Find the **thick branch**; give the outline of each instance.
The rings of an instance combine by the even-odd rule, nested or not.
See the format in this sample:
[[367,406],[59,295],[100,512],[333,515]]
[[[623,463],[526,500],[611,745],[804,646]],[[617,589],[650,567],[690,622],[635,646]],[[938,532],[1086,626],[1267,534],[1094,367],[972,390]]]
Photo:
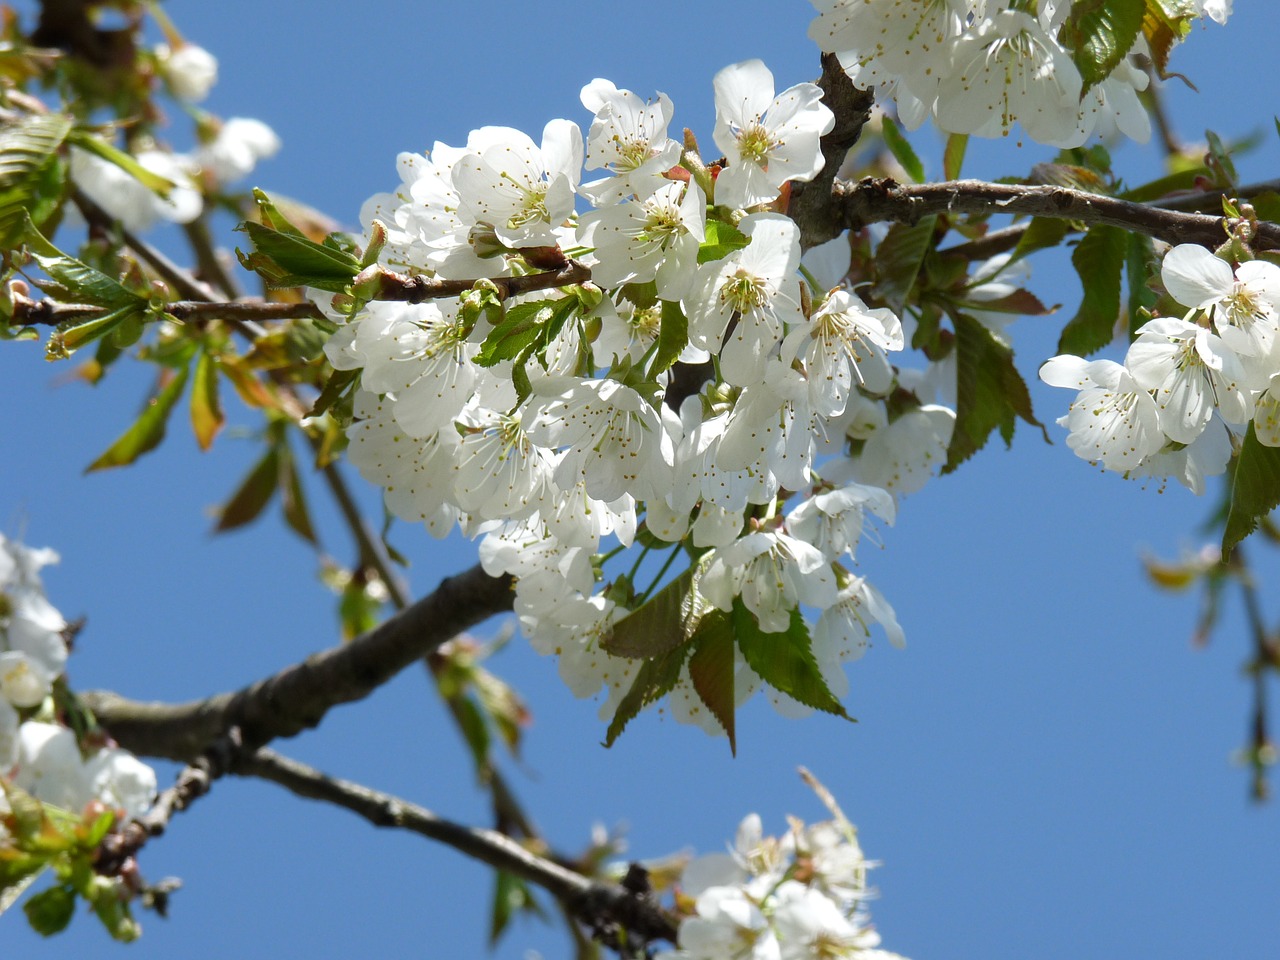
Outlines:
[[491,577],[478,566],[445,580],[430,594],[350,643],[314,655],[246,688],[183,704],[141,703],[107,692],[85,693],[84,700],[120,744],[136,753],[190,762],[233,727],[238,727],[248,750],[280,737],[288,737],[317,725],[331,707],[361,699],[457,634],[512,606],[511,580]]
[[[423,276],[406,276],[379,268],[377,275],[379,287],[373,298],[378,300],[403,301],[416,304],[431,300],[458,296],[471,290],[478,281],[469,279],[459,280],[434,279]],[[516,277],[498,277],[490,280],[498,290],[500,298],[504,300],[524,293],[588,282],[591,277],[591,270],[579,261],[569,260],[564,265],[552,270]]]
[[807,249],[838,236],[844,228],[837,206],[830,201],[835,179],[847,153],[858,141],[863,127],[869,118],[874,99],[873,92],[855,87],[840,65],[836,55],[828,53],[822,56],[823,72],[818,84],[823,91],[823,101],[835,114],[835,127],[819,141],[825,165],[812,182],[793,184],[788,212],[800,228],[802,248]]
[[[962,180],[920,185],[904,185],[890,179],[867,178],[857,183],[836,183],[832,199],[843,225],[855,229],[872,222],[897,222],[912,223],[927,215],[942,213],[990,214],[1019,214],[1072,220],[1090,224],[1109,224],[1171,243],[1195,243],[1214,248],[1226,241],[1231,222],[1221,216],[1181,212],[1058,186],[998,184],[975,180]],[[1259,221],[1253,243],[1259,249],[1280,248],[1280,225]]]
[[456,824],[410,802],[343,780],[330,777],[317,770],[263,748],[232,767],[236,774],[255,776],[275,782],[299,796],[335,804],[361,816],[375,826],[404,829],[448,845],[481,862],[516,875],[543,888],[565,904],[574,916],[597,931],[617,924],[647,940],[676,941],[676,928],[673,919],[653,902],[618,885],[591,880],[548,859],[537,856],[512,839],[496,831]]

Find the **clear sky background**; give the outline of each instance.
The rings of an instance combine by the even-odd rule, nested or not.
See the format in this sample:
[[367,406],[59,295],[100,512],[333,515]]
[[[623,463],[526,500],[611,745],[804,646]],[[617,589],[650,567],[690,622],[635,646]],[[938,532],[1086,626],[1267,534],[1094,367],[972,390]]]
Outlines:
[[[1196,599],[1155,593],[1141,574],[1140,554],[1195,546],[1213,498],[1122,481],[1073,457],[1053,423],[1071,397],[1033,381],[1080,293],[1064,257],[1036,261],[1032,289],[1061,312],[1014,324],[1015,349],[1054,446],[1020,428],[1011,452],[996,444],[902,503],[898,524],[860,552],[861,568],[896,606],[910,645],[902,652],[882,641],[850,668],[852,725],[824,716],[785,721],[759,696],[741,714],[736,760],[724,741],[647,712],[607,751],[595,703],[573,700],[554,668],[517,639],[493,665],[527,696],[535,716],[521,761],[506,767],[529,810],[558,848],[581,850],[594,823],[626,827],[633,857],[722,850],[744,814],[756,810],[775,834],[789,812],[813,821],[825,813],[794,772],[803,763],[825,781],[858,825],[882,894],[872,912],[888,948],[920,960],[1274,957],[1280,938],[1280,808],[1247,801],[1247,774],[1229,759],[1247,735],[1246,638],[1236,596],[1208,649],[1191,649]],[[805,34],[813,10],[801,0],[617,3],[363,4],[181,0],[166,5],[182,31],[220,57],[223,77],[206,105],[219,114],[261,117],[286,144],[253,183],[310,202],[351,227],[366,196],[395,187],[397,151],[464,142],[471,127],[505,123],[536,135],[554,116],[588,122],[577,93],[594,76],[675,100],[677,121],[711,142],[713,73],[738,59],[764,58],[782,87],[818,75],[818,52]],[[81,474],[132,418],[149,389],[148,370],[122,363],[98,388],[71,381],[72,367],[46,364],[36,344],[0,344],[0,377],[8,415],[0,419],[0,528],[64,555],[46,580],[54,604],[89,621],[70,666],[74,686],[175,701],[239,687],[337,641],[333,598],[316,582],[316,558],[273,517],[244,532],[212,538],[209,508],[225,499],[258,454],[243,430],[227,429],[210,455],[200,455],[178,411],[165,447],[126,471]],[[226,779],[144,851],[144,874],[184,879],[167,922],[146,914],[141,942],[114,947],[92,918],[79,915],[67,935],[45,944],[16,915],[0,919],[0,954],[13,957],[470,957],[484,954],[491,878],[486,868],[411,835],[375,830],[345,812],[296,799],[272,784]],[[318,730],[275,746],[331,773],[401,795],[462,822],[486,824],[486,808],[459,740],[422,673],[412,668],[369,700],[333,711]],[[1230,24],[1197,29],[1172,62],[1200,88],[1167,84],[1169,109],[1181,136],[1262,134],[1263,147],[1237,161],[1246,181],[1277,176],[1274,5],[1242,0]],[[474,561],[474,545],[400,525],[391,539],[414,562],[407,574],[416,597]],[[966,176],[1022,175],[1051,150],[1005,142],[971,147]],[[493,956],[567,955],[560,931],[532,922],[517,924]],[[354,550],[314,486],[326,550],[348,562]],[[1134,183],[1156,172],[1154,149],[1122,149],[1116,165]],[[1280,615],[1275,563],[1262,579],[1270,620]],[[915,138],[936,178],[940,139]],[[231,407],[232,423],[251,431],[253,416]],[[174,143],[186,145],[184,119],[175,115]]]

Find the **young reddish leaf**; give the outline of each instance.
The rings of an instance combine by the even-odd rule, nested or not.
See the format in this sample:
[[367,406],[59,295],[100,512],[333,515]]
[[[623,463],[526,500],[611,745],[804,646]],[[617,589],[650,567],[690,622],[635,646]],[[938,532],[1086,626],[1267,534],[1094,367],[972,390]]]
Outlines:
[[761,631],[754,615],[745,607],[740,599],[735,599],[731,622],[740,648],[748,664],[767,683],[796,700],[813,708],[851,720],[841,703],[831,692],[822,676],[812,650],[808,629],[798,609],[792,611],[788,630],[782,633],[766,633]]
[[732,752],[736,756],[734,669],[735,663],[735,645],[732,618],[728,613],[716,608],[701,618],[691,644],[693,651],[689,661],[690,678],[699,697],[726,733]]
[[604,746],[611,747],[632,719],[646,706],[662,698],[674,687],[679,678],[681,668],[690,652],[691,644],[686,643],[644,662],[640,668],[630,688],[621,700],[607,730]]
[[243,526],[255,520],[270,501],[279,486],[279,459],[278,448],[273,444],[267,450],[265,454],[251,470],[221,510],[214,531],[223,532]]
[[202,450],[208,450],[225,421],[219,398],[217,360],[206,350],[202,350],[196,357],[190,401],[191,418],[196,440]]
[[271,391],[245,363],[244,358],[234,355],[224,355],[219,358],[219,368],[231,383],[237,394],[246,405],[260,409],[272,409],[279,406]]
[[111,445],[105,452],[86,468],[86,472],[131,464],[139,457],[153,449],[163,440],[168,417],[184,389],[188,378],[189,368],[184,367],[154,396],[149,400],[145,409],[134,424]]
[[1250,423],[1235,465],[1231,486],[1230,504],[1222,544],[1222,557],[1229,557],[1230,551],[1256,528],[1260,520],[1280,504],[1280,448],[1266,446],[1259,441],[1255,433],[1254,424]]

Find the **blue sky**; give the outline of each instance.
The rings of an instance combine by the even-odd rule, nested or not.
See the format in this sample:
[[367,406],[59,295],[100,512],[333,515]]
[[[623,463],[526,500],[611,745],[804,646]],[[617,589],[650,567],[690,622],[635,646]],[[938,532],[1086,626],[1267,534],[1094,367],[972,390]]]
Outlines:
[[[1248,645],[1235,597],[1211,646],[1191,649],[1196,599],[1157,594],[1142,577],[1139,556],[1194,545],[1213,500],[1104,475],[1071,455],[1054,425],[1070,397],[1032,382],[1033,401],[1055,444],[1026,429],[904,502],[880,549],[863,549],[860,567],[895,605],[909,640],[904,652],[881,641],[850,670],[852,725],[826,717],[784,721],[758,697],[741,716],[736,759],[722,742],[649,712],[607,751],[594,703],[572,700],[553,665],[516,640],[493,665],[528,698],[535,716],[521,761],[507,768],[529,810],[558,848],[581,850],[593,824],[626,825],[633,857],[720,850],[750,810],[778,833],[788,812],[813,821],[824,813],[794,772],[803,763],[829,786],[858,826],[868,855],[882,861],[873,913],[887,947],[914,958],[1271,957],[1280,936],[1280,820],[1275,807],[1248,803],[1245,772],[1229,760],[1246,735],[1248,686],[1240,670]],[[260,117],[278,130],[286,147],[254,183],[315,205],[351,226],[365,197],[394,186],[397,151],[461,142],[473,126],[505,123],[536,134],[554,116],[586,121],[577,91],[595,76],[674,99],[677,121],[710,141],[713,73],[734,60],[762,57],[783,86],[817,75],[817,52],[804,33],[812,10],[805,2],[595,4],[365,4],[187,2],[166,5],[182,31],[220,56],[223,77],[207,105],[220,114]],[[138,698],[185,700],[240,686],[337,641],[332,599],[316,582],[316,558],[273,517],[248,530],[213,539],[208,509],[227,497],[256,454],[231,428],[202,456],[177,416],[165,447],[128,470],[81,475],[135,414],[149,387],[146,370],[123,365],[98,388],[71,381],[71,367],[46,365],[37,345],[0,343],[0,371],[10,414],[0,421],[0,522],[5,533],[61,550],[64,562],[46,578],[54,604],[89,621],[70,670],[77,688],[110,688]],[[117,948],[83,915],[60,941],[42,943],[14,916],[0,921],[5,950],[21,956],[243,957],[380,955],[473,956],[484,950],[490,875],[460,856],[411,836],[373,830],[346,813],[296,799],[271,784],[227,779],[145,851],[144,873],[184,879],[168,922],[146,915],[142,942]],[[335,774],[401,795],[463,822],[487,821],[461,745],[422,675],[412,669],[367,701],[335,711],[319,729],[276,747]],[[1280,93],[1262,84],[1274,51],[1266,4],[1243,2],[1228,27],[1197,30],[1172,63],[1200,89],[1168,84],[1169,109],[1182,136],[1263,134],[1263,147],[1238,161],[1245,180],[1274,176]],[[1012,330],[1022,371],[1031,380],[1080,294],[1064,257],[1036,261],[1032,287],[1059,314],[1020,320]],[[399,526],[392,540],[410,559],[414,594],[474,562],[474,545]],[[972,147],[964,173],[985,178],[1022,173],[1050,151],[1003,142]],[[515,926],[494,956],[566,955],[560,932],[528,922]],[[1155,171],[1153,150],[1121,150],[1117,165],[1134,183]],[[326,550],[347,561],[353,550],[331,512],[319,511]],[[935,176],[939,142],[925,134],[915,140]],[[252,430],[252,416],[233,410],[233,424]]]

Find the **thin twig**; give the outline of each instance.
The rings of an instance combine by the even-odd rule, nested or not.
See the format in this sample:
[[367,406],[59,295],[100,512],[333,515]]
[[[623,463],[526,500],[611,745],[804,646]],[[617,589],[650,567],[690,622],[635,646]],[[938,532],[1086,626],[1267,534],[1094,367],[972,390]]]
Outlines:
[[501,832],[454,823],[408,801],[333,777],[267,749],[261,749],[236,763],[232,772],[262,778],[281,785],[298,796],[327,802],[351,811],[376,826],[403,829],[447,845],[483,863],[518,876],[545,889],[568,907],[574,918],[596,930],[619,926],[648,940],[676,941],[676,926],[673,918],[647,897],[635,894],[618,885],[592,880],[532,852]]

